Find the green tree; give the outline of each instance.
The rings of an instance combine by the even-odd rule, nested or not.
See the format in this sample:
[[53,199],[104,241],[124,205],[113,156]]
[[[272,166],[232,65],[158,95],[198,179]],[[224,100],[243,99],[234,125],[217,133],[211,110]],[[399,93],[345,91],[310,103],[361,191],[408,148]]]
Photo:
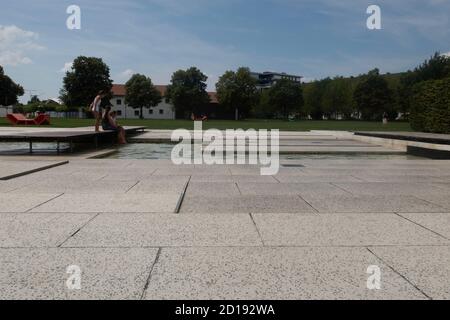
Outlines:
[[282,79],[278,81],[273,87],[269,89],[269,102],[276,112],[286,119],[288,119],[290,114],[293,112],[300,113],[302,107],[304,103],[303,96],[303,92],[301,84],[295,82],[287,79]]
[[340,116],[342,116],[346,119],[349,119],[354,111],[353,106],[353,93],[351,84],[349,80],[342,77],[337,77],[330,81],[327,85],[323,94],[322,101],[322,105],[324,113],[330,118],[336,119]]
[[28,104],[32,104],[39,103],[41,102],[37,95],[33,95],[28,103]]
[[140,118],[143,119],[143,108],[150,108],[158,105],[162,101],[162,97],[160,92],[156,89],[152,82],[150,78],[140,74],[134,74],[131,78],[126,84],[126,95],[125,100],[128,105],[136,109],[140,109]]
[[311,116],[312,119],[317,120],[323,120],[324,112],[324,107],[323,98],[327,87],[332,80],[330,78],[326,78],[319,81],[315,81],[304,85],[304,95],[305,102],[304,115],[307,116]]
[[176,118],[189,118],[192,113],[198,115],[210,101],[209,95],[206,90],[207,86],[206,82],[208,78],[198,68],[192,67],[187,70],[178,70],[172,75],[171,84],[168,86],[166,94],[166,101],[172,103],[176,109]]
[[376,120],[381,119],[384,113],[388,113],[392,117],[393,98],[391,90],[390,90],[387,82],[384,78],[380,76],[378,68],[370,71],[357,86],[354,93],[354,98],[357,109],[361,114],[364,120]]
[[67,72],[63,80],[63,87],[60,92],[61,99],[68,107],[81,106],[88,106],[93,100],[99,91],[110,91],[112,87],[112,81],[110,78],[110,68],[99,58],[80,56],[73,61],[72,70]]
[[229,112],[235,112],[238,121],[239,118],[244,118],[248,117],[253,107],[257,104],[259,96],[258,91],[256,86],[257,82],[251,75],[250,69],[242,67],[235,72],[233,71],[226,71],[219,79],[216,85],[217,94],[220,105]]
[[423,81],[414,86],[413,91],[413,97],[411,105],[411,125],[414,130],[437,133],[450,133],[450,77],[442,80],[435,80]]
[[410,110],[414,93],[413,87],[422,81],[437,80],[444,79],[450,77],[450,57],[442,55],[437,51],[432,57],[424,62],[413,71],[409,71],[401,76],[399,86],[397,91],[400,109],[404,113],[408,113]]
[[4,74],[4,70],[2,66],[0,66],[0,105],[8,106],[13,105],[18,103],[18,97],[24,95],[24,91],[23,87],[15,83],[11,78]]

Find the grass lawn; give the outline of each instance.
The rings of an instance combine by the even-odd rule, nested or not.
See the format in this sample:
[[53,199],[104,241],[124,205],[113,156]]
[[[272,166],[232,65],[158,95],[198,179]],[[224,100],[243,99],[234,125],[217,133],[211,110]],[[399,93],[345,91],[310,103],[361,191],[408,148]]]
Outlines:
[[[299,131],[322,130],[364,131],[412,131],[408,122],[392,122],[385,126],[380,122],[348,121],[296,121],[292,122],[275,120],[257,120],[235,121],[212,120],[204,123],[203,128],[208,129],[212,128],[219,129],[279,129],[283,131]],[[193,129],[193,122],[185,120],[119,120],[119,124],[127,126],[145,126],[151,129],[178,129],[180,128]],[[75,127],[92,126],[95,122],[91,119],[58,119],[54,118],[50,127],[71,128]],[[9,122],[4,118],[0,118],[0,126],[10,126]]]

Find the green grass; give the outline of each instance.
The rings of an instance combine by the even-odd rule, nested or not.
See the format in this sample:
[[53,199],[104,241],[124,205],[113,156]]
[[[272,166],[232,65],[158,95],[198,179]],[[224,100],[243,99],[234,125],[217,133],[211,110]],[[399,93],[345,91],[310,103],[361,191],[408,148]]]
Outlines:
[[[350,121],[296,121],[292,122],[275,120],[257,120],[235,121],[212,120],[203,123],[203,128],[208,129],[212,128],[219,129],[279,129],[283,131],[299,131],[322,130],[362,131],[412,131],[408,122],[392,122],[385,126],[380,122]],[[144,126],[150,129],[178,129],[180,128],[193,129],[193,122],[185,120],[119,120],[120,124],[126,126]],[[51,127],[68,128],[88,126],[92,126],[95,122],[91,119],[59,119],[53,118]],[[9,122],[4,118],[0,118],[0,126],[10,126]]]

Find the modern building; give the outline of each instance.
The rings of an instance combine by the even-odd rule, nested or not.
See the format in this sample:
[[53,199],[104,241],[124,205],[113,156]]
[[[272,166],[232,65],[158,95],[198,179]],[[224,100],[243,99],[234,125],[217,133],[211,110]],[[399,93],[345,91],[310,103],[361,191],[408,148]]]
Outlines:
[[[126,91],[125,85],[119,84],[114,84],[112,89],[113,97],[111,100],[111,103],[113,107],[112,110],[117,111],[118,118],[127,119],[137,119],[141,118],[140,109],[135,109],[127,105],[125,101]],[[163,98],[161,103],[157,106],[152,108],[143,108],[143,115],[142,115],[144,119],[168,119],[175,119],[176,117],[175,109],[173,105],[166,102],[164,98]],[[167,89],[167,85],[155,85],[156,89],[160,92],[163,97],[165,96]],[[211,105],[218,105],[216,93],[212,92],[208,92],[211,100]]]
[[267,72],[260,73],[254,72],[250,74],[258,81],[257,88],[261,90],[268,89],[275,85],[279,80],[286,79],[299,83],[301,83],[303,76],[291,75],[285,73]]

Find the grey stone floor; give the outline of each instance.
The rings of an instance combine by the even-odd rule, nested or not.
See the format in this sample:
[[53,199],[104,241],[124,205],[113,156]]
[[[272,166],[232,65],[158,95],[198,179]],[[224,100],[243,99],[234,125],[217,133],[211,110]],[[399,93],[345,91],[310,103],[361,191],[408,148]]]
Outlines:
[[[301,160],[302,168],[282,168],[277,176],[260,177],[258,168],[250,166],[173,166],[168,160],[106,160],[71,160],[69,164],[6,181],[0,181],[0,299],[450,299],[450,161],[412,160]],[[66,286],[67,266],[78,265],[82,271],[81,290],[69,290]],[[381,268],[381,290],[368,290],[367,285],[367,268],[373,264]],[[177,209],[185,190],[185,195],[178,213]]]

